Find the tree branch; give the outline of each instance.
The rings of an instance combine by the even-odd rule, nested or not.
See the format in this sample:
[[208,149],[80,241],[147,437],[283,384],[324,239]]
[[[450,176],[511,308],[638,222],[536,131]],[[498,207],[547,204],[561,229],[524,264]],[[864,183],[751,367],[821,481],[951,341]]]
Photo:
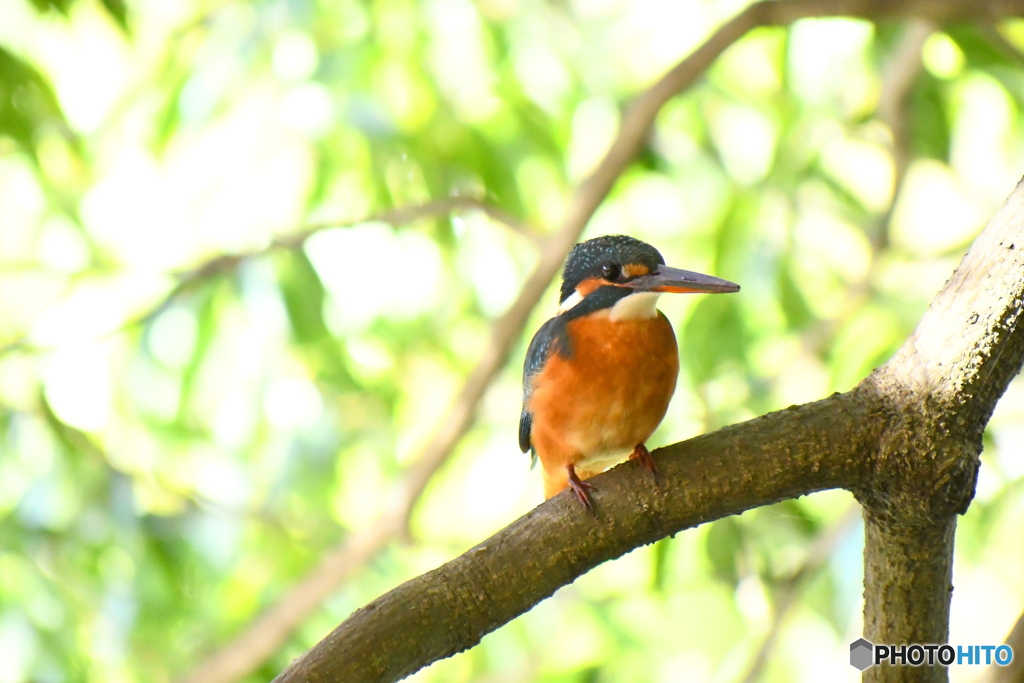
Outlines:
[[632,462],[593,478],[596,521],[568,495],[556,496],[455,560],[408,582],[362,608],[277,679],[282,682],[314,680],[395,681],[426,664],[477,644],[480,638],[601,563],[686,528],[777,501],[867,478],[873,443],[882,430],[871,397],[856,391],[769,415],[656,451],[660,473],[658,486],[652,486],[647,471]]
[[[1024,295],[1024,185],[1020,184],[975,242],[942,291],[936,296],[917,328],[893,358],[862,384],[885,399],[890,417],[868,486],[854,489],[865,508],[865,638],[883,644],[942,643],[947,640],[955,516],[965,512],[974,493],[982,446],[982,434],[996,403],[1024,361],[1024,327],[1019,326]],[[944,667],[897,668],[882,665],[865,671],[865,681],[944,681],[948,677]]]
[[[638,465],[628,463],[594,479],[598,520],[585,515],[568,495],[561,494],[450,563],[404,584],[356,612],[276,680],[284,682],[314,680],[391,681],[476,644],[483,636],[602,562],[691,526],[784,499],[836,486],[852,489],[868,507],[867,604],[865,618],[867,638],[886,643],[922,642],[899,637],[937,637],[948,626],[948,554],[956,513],[965,510],[972,494],[981,433],[998,397],[1024,361],[1024,335],[1017,325],[1024,296],[1024,259],[1013,238],[1024,242],[1024,185],[1019,185],[965,257],[916,330],[893,359],[851,392],[781,411],[656,451],[663,479],[653,488]],[[882,603],[912,606],[914,596],[922,601],[909,611],[916,619],[886,620]],[[937,618],[925,605],[940,609],[944,598],[946,621]],[[912,670],[926,680],[936,672],[923,667]],[[920,430],[920,423],[935,427],[939,439]],[[895,561],[904,571],[898,576],[883,560]],[[881,676],[896,670],[875,666]]]

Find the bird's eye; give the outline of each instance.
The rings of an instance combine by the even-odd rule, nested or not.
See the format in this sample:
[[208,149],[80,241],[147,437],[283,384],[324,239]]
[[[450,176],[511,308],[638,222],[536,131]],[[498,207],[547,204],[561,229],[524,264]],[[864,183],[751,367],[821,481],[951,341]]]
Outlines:
[[613,263],[607,263],[602,266],[602,274],[605,279],[609,281],[616,281],[620,276],[622,271],[620,265]]

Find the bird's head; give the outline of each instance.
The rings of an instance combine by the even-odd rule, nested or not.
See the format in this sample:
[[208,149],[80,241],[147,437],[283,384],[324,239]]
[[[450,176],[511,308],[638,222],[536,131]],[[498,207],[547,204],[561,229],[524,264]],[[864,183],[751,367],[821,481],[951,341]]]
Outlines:
[[739,291],[739,285],[720,278],[666,266],[659,251],[645,242],[623,235],[610,235],[596,238],[574,245],[568,255],[564,268],[560,296],[560,310],[565,311],[600,289],[607,287],[623,288],[626,292],[615,292],[615,300],[640,294],[654,295],[641,297],[650,301],[652,309],[654,301],[660,293],[726,293]]

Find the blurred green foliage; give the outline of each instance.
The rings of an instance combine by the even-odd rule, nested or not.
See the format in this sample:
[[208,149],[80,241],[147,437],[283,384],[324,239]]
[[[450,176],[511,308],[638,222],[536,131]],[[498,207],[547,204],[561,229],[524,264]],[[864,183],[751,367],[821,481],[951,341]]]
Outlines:
[[[737,10],[734,3],[536,2],[532,0],[330,0],[193,0],[177,3],[17,0],[0,4],[0,681],[161,681],[182,675],[237,634],[334,546],[375,520],[483,349],[492,322],[511,302],[538,254],[535,241],[473,210],[392,227],[373,221],[319,231],[300,248],[220,261],[161,308],[178,275],[221,254],[246,254],[312,223],[353,223],[387,209],[454,195],[474,195],[543,232],[557,226],[569,194],[608,148],[627,102]],[[655,446],[850,387],[899,347],[970,241],[1024,170],[1024,22],[942,28],[910,53],[915,74],[906,93],[886,90],[908,27],[823,18],[753,32],[727,51],[698,85],[662,110],[648,145],[592,221],[587,234],[628,233],[656,244],[669,262],[741,282],[741,296],[667,298],[662,304],[682,339],[684,374]],[[463,654],[418,673],[422,681],[741,681],[770,630],[779,631],[759,680],[853,680],[846,645],[859,634],[860,535],[844,524],[852,497],[834,491],[721,520],[604,565]],[[478,542],[540,501],[540,484],[516,446],[520,368],[530,330],[480,406],[475,424],[414,509],[410,543],[395,542],[357,574],[249,680],[268,680],[357,606]],[[988,542],[1016,532],[1022,518],[1024,392],[1014,383],[990,426],[978,495],[958,534],[951,642],[999,642],[1024,604],[1021,544]],[[788,585],[797,598],[784,619],[772,619]],[[552,291],[532,317],[533,328],[555,309]],[[878,114],[894,110],[905,134]]]

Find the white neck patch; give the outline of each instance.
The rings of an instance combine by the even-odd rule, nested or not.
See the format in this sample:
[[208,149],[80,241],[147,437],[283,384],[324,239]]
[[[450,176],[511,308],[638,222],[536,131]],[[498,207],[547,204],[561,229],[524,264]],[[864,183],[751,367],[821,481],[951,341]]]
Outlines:
[[558,314],[561,314],[571,309],[581,302],[583,298],[578,291],[575,291],[561,303],[558,310]]
[[654,318],[658,313],[656,307],[660,292],[638,292],[629,295],[615,303],[609,313],[609,319],[613,322],[632,320],[642,320]]

